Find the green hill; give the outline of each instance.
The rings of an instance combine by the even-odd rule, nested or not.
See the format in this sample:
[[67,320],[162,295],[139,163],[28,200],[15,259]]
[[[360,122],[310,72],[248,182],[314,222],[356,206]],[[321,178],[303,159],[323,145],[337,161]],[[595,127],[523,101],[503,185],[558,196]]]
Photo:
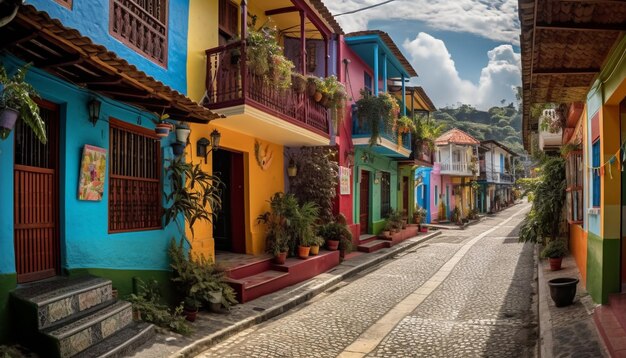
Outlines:
[[478,140],[496,140],[509,147],[515,152],[520,153],[524,151],[523,148],[521,134],[521,127],[522,123],[521,114],[513,103],[502,107],[493,107],[486,111],[482,111],[475,108],[470,105],[462,104],[458,108],[448,107],[442,108],[432,114],[436,123],[444,124],[444,131],[455,127],[467,132]]

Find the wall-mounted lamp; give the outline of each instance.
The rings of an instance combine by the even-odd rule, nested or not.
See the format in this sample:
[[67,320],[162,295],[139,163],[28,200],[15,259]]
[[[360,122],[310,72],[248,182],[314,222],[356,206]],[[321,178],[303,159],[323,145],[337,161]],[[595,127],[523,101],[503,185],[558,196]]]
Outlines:
[[101,103],[102,102],[95,98],[91,98],[88,103],[89,121],[93,124],[94,128],[100,116]]
[[[221,136],[220,132],[215,129],[210,134],[211,139],[204,138],[200,138],[197,142],[197,146],[196,151],[198,157],[203,157],[206,165],[207,161],[207,156],[213,151],[218,151],[219,147]],[[210,146],[212,147],[209,150],[208,147]]]
[[363,163],[367,163],[370,162],[371,158],[369,153],[367,152],[363,152],[360,157],[360,158]]
[[290,158],[287,170],[288,176],[291,178],[295,177],[297,174],[298,169],[295,162],[293,158]]
[[380,171],[376,171],[375,176],[374,184],[379,184],[382,178],[382,172]]
[[354,166],[354,162],[355,154],[354,150],[348,150],[350,151],[346,151],[344,155],[345,157],[345,163],[347,167],[351,168]]

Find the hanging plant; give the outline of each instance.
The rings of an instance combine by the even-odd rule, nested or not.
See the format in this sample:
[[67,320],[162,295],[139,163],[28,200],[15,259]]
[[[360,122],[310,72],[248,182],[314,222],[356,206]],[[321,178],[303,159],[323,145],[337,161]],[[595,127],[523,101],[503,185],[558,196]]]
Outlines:
[[307,78],[303,75],[299,73],[292,73],[292,87],[294,91],[295,92],[301,94],[299,93],[304,93],[307,88]]
[[276,29],[264,25],[257,30],[250,30],[246,39],[246,48],[247,64],[250,71],[256,75],[261,77],[270,84],[282,89],[290,88],[291,84],[291,77],[294,66],[292,62],[283,55],[283,48],[278,44],[276,34]]
[[0,95],[0,139],[6,139],[13,128],[17,119],[20,118],[34,133],[41,143],[47,143],[45,124],[40,116],[39,107],[32,98],[37,97],[37,93],[30,84],[25,82],[25,76],[31,64],[28,64],[17,70],[16,74],[11,77],[8,76],[4,67],[0,65],[0,85],[2,85],[2,91]]
[[397,130],[399,134],[403,134],[411,132],[413,132],[416,130],[416,126],[413,120],[410,118],[406,116],[401,116],[397,121]]
[[368,92],[362,89],[361,98],[356,103],[356,108],[359,124],[369,129],[371,134],[369,142],[370,147],[377,144],[380,138],[381,131],[392,131],[396,124],[396,120],[399,110],[399,106],[396,100],[387,93],[381,93],[377,96],[373,96]]
[[341,124],[346,101],[347,101],[347,92],[343,83],[339,82],[336,76],[332,75],[325,78],[320,81],[318,89],[322,95],[322,98],[320,103],[331,110],[331,118],[336,128],[340,124]]

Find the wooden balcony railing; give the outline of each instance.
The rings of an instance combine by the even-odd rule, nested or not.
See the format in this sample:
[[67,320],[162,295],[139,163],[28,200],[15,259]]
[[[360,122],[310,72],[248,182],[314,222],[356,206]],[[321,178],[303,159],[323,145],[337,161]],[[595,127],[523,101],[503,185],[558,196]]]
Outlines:
[[265,78],[254,73],[240,55],[246,50],[241,41],[231,44],[206,50],[207,60],[206,95],[204,105],[208,108],[213,110],[247,104],[281,118],[292,123],[326,136],[329,135],[329,110],[317,102],[305,93],[296,93],[292,88],[280,89],[268,83]]
[[466,162],[442,162],[441,164],[440,162],[441,171],[442,173],[446,172],[455,173],[463,175],[467,175],[469,176],[473,175],[470,164]]
[[514,182],[514,179],[512,175],[507,173],[503,173],[492,171],[484,171],[481,167],[481,172],[479,178],[481,180],[485,180],[488,182],[495,183],[510,184]]

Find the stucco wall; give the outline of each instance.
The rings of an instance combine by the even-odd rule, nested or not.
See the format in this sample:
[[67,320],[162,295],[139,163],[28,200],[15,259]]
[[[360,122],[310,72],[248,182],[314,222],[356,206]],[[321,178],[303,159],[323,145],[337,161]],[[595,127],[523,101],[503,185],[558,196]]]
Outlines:
[[[180,233],[173,224],[162,230],[154,230],[112,234],[108,234],[108,204],[109,182],[108,167],[111,158],[107,158],[107,173],[105,181],[104,195],[102,201],[80,201],[77,198],[79,169],[83,146],[87,144],[109,149],[109,125],[107,120],[111,117],[134,124],[140,121],[141,126],[154,129],[153,115],[105,98],[101,98],[102,102],[100,118],[95,127],[88,121],[87,102],[92,96],[87,92],[36,69],[30,69],[26,80],[33,85],[43,99],[56,103],[61,106],[60,127],[60,208],[61,254],[63,267],[68,269],[85,268],[104,268],[150,270],[168,269],[167,245],[172,237],[180,237]],[[15,273],[13,242],[13,181],[11,173],[13,166],[13,150],[14,140],[12,134],[6,141],[0,141],[0,166],[5,174],[0,176],[0,209],[5,215],[0,216],[0,247],[3,253],[3,260],[0,260],[0,273]],[[172,137],[161,140],[163,159],[171,156],[168,144]],[[5,58],[2,62],[9,70],[13,69],[16,61]],[[165,180],[163,190],[169,190],[169,184]]]
[[59,19],[63,25],[80,31],[82,35],[90,38],[94,43],[102,45],[156,79],[163,82],[182,93],[186,93],[187,36],[188,30],[189,5],[188,0],[171,0],[167,3],[169,7],[168,18],[169,23],[168,30],[168,54],[167,69],[149,60],[111,36],[109,32],[109,0],[94,0],[74,1],[71,10],[64,7],[52,0],[32,0],[27,2],[39,10],[47,12],[51,18]]

